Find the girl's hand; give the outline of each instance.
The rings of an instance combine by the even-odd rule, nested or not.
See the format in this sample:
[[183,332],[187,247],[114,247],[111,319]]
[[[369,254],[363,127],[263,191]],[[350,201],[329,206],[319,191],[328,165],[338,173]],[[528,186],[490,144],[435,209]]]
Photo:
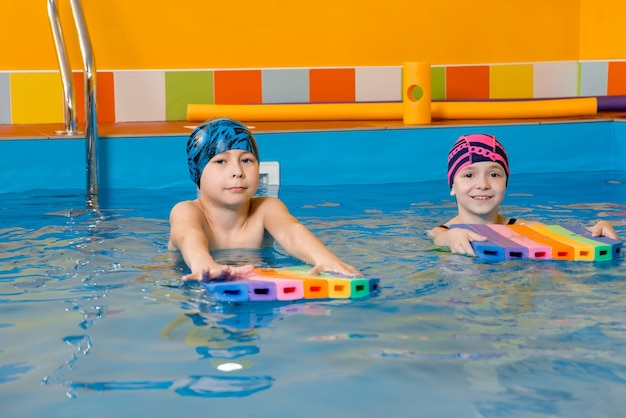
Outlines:
[[590,229],[593,237],[597,237],[602,236],[614,239],[619,239],[616,232],[611,224],[607,221],[599,221]]
[[471,244],[472,241],[487,241],[488,238],[468,229],[462,228],[452,228],[454,229],[444,230],[437,233],[434,240],[435,244],[441,246],[447,246],[450,250],[452,252],[460,254],[475,256],[475,253]]

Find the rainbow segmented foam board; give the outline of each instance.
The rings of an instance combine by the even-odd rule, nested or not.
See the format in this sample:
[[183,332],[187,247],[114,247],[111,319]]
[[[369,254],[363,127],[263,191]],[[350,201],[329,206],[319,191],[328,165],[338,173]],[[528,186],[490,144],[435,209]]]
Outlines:
[[215,280],[201,283],[209,293],[219,301],[228,302],[263,301],[291,301],[303,299],[357,299],[372,295],[379,290],[379,279],[351,278],[336,276],[324,273],[320,275],[312,276],[307,275],[304,268],[255,268],[252,274],[228,280]]
[[481,258],[492,260],[504,260],[529,258],[534,259],[570,260],[579,261],[608,261],[620,256],[623,246],[622,241],[604,237],[592,237],[591,232],[581,226],[567,225],[536,225],[531,226],[521,225],[491,225],[469,224],[454,224],[449,228],[466,228],[487,237],[487,241],[480,242],[476,241],[471,243],[476,255]]

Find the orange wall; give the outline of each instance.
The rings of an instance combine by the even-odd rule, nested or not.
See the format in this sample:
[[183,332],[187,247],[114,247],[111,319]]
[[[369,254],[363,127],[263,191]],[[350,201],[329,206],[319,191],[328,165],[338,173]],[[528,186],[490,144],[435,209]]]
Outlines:
[[581,60],[626,59],[626,31],[623,29],[626,22],[626,2],[621,0],[581,0],[580,23],[580,50],[579,54]]
[[[292,0],[244,0],[230,1],[184,0],[82,0],[99,70],[120,69],[262,68],[283,67],[399,65],[407,60],[425,60],[438,65],[626,58],[626,32],[619,28],[626,19],[626,2],[618,0],[528,0],[521,2],[494,0],[464,1],[386,0],[374,3],[361,0],[316,0],[309,2],[296,2]],[[21,0],[0,5],[0,70],[58,70],[45,2],[41,0]],[[73,69],[81,69],[81,63],[68,0],[58,0]]]

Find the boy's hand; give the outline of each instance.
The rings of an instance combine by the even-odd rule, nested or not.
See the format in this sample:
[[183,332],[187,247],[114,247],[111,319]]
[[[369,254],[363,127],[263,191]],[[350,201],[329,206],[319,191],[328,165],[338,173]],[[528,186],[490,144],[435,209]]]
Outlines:
[[322,272],[331,272],[340,274],[345,276],[352,277],[362,277],[362,273],[361,273],[354,267],[338,259],[334,260],[327,260],[323,262],[318,263],[314,266],[308,272],[309,275],[313,275],[318,274]]
[[214,265],[212,266],[206,266],[182,277],[183,281],[195,280],[196,281],[206,281],[218,279],[226,279],[238,276],[243,276],[251,274],[253,271],[254,265],[248,265],[235,267],[224,265]]

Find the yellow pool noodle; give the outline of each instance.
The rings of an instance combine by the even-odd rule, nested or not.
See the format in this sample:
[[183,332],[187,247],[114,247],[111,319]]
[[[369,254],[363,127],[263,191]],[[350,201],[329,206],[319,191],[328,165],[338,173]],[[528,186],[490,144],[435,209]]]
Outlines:
[[348,120],[401,120],[403,113],[403,103],[334,103],[332,104],[271,104],[249,105],[222,105],[200,104],[189,104],[187,110],[187,120],[201,122],[214,117],[227,117],[243,121],[325,121]]
[[432,102],[432,108],[433,119],[505,119],[528,118],[542,118],[595,115],[597,111],[597,98],[589,98],[554,99],[538,100],[510,101],[450,102]]
[[[187,104],[187,120],[199,122],[216,117],[227,117],[244,121],[309,121],[368,120],[404,120],[404,107],[402,102],[384,102],[380,103],[278,104],[237,105]],[[457,119],[507,119],[560,117],[594,115],[597,113],[597,98],[585,98],[507,101],[493,101],[431,102],[432,119],[446,120]]]

